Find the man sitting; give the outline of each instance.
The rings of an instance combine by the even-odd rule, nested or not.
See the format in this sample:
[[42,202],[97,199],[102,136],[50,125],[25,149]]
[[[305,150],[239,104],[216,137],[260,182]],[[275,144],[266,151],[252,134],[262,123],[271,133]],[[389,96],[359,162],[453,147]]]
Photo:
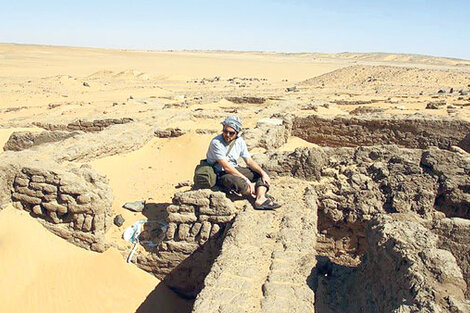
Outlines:
[[[227,189],[246,196],[256,196],[254,205],[255,209],[263,210],[276,209],[282,206],[274,201],[272,197],[266,194],[270,185],[270,178],[266,172],[252,159],[244,139],[238,135],[242,129],[242,121],[236,116],[229,116],[222,122],[223,128],[222,133],[212,139],[206,155],[207,162],[212,165],[217,176],[217,184],[221,185]],[[237,162],[239,157],[243,157],[248,167],[240,167]]]

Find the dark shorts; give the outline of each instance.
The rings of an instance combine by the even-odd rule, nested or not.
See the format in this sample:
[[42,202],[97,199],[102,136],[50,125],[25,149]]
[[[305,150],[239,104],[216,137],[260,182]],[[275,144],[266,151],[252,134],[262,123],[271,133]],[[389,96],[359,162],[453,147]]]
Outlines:
[[[234,175],[223,172],[218,174],[217,184],[227,189],[228,190],[232,190],[238,193],[242,194],[246,194],[248,188],[248,184],[245,179],[239,177]],[[246,177],[252,182],[256,182],[255,183],[256,190],[260,186],[264,186],[268,189],[270,188],[265,184],[263,182],[260,175],[249,168],[241,167],[235,168],[242,174]]]

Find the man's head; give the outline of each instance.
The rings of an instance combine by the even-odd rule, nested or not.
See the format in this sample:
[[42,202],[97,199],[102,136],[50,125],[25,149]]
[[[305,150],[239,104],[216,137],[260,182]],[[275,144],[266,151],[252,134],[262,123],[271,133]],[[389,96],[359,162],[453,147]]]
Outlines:
[[222,122],[223,128],[223,134],[224,140],[228,143],[235,139],[242,128],[242,123],[240,119],[236,116],[229,116]]

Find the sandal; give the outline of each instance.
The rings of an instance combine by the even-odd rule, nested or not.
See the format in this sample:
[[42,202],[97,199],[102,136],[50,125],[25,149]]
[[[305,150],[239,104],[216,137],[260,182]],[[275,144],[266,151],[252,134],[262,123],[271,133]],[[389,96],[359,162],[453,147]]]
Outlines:
[[274,210],[281,207],[281,205],[275,202],[269,198],[264,202],[264,203],[258,206],[256,205],[253,207],[257,210]]

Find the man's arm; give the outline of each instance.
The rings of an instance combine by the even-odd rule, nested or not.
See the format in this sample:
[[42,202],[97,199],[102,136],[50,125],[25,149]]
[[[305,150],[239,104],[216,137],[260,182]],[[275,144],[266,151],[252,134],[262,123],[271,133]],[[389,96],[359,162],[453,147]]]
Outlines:
[[231,174],[238,177],[242,178],[249,181],[249,179],[241,173],[232,165],[226,160],[224,159],[220,159],[216,161],[222,166],[222,167],[226,173]]
[[256,161],[255,161],[250,157],[244,159],[248,167],[259,174],[260,175],[262,180],[265,184],[269,186],[270,184],[270,179],[267,173],[258,165]]
[[241,178],[245,180],[247,184],[249,189],[246,191],[252,194],[255,194],[256,190],[255,185],[255,183],[253,183],[245,176],[241,173],[233,166],[226,160],[222,159],[217,160],[217,162],[221,165],[225,172]]

